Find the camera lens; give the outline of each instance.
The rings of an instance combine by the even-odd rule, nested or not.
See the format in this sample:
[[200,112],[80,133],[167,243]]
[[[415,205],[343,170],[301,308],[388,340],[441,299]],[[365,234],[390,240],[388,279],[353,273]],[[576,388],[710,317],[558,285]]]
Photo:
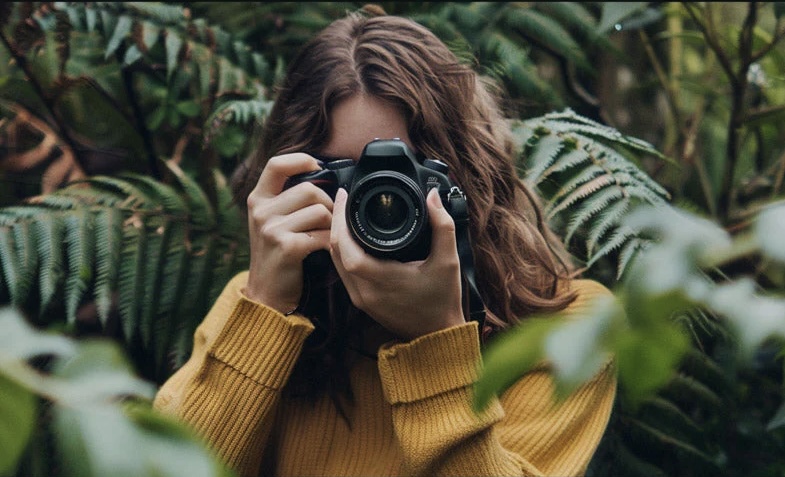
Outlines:
[[347,206],[347,218],[352,234],[366,250],[375,255],[387,258],[394,258],[407,255],[410,248],[417,247],[421,237],[421,232],[427,220],[424,197],[420,188],[412,179],[400,173],[388,170],[373,173],[360,180],[351,188]]
[[380,191],[369,198],[365,208],[367,222],[372,227],[382,233],[394,233],[401,229],[406,223],[409,210],[408,203],[395,191]]

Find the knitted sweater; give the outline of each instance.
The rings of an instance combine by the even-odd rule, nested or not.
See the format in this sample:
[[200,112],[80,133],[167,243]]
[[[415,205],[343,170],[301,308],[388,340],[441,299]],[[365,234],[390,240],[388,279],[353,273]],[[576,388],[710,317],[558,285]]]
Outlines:
[[[196,331],[192,357],[160,388],[153,405],[190,423],[228,465],[244,476],[371,475],[549,475],[562,476],[583,474],[607,426],[616,392],[615,372],[611,363],[559,405],[553,400],[554,384],[545,367],[528,373],[479,414],[471,408],[473,382],[477,379],[481,354],[477,324],[472,322],[419,337],[411,341],[385,344],[376,359],[359,356],[349,372],[355,403],[347,409],[349,426],[327,396],[318,401],[282,398],[281,391],[313,326],[304,316],[287,316],[248,299],[240,292],[247,280],[247,271],[233,277]],[[590,280],[575,280],[573,286],[579,297],[567,310],[577,315],[586,310],[593,298],[610,293],[604,286]]]

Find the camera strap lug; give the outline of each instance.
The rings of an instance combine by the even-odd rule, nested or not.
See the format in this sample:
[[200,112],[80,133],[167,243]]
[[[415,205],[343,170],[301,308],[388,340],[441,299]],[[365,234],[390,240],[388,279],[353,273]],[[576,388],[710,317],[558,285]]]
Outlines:
[[482,337],[486,312],[484,303],[477,287],[476,282],[473,259],[473,254],[470,241],[469,224],[469,214],[465,194],[456,186],[452,186],[447,196],[448,209],[455,223],[457,248],[461,269],[468,286],[469,298],[469,311],[470,319],[478,322],[480,333]]

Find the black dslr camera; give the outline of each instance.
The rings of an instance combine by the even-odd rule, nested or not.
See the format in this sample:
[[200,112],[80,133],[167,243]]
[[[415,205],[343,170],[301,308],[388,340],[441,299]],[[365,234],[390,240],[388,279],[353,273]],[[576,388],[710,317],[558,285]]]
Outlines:
[[326,163],[321,170],[293,176],[285,184],[286,189],[302,182],[310,182],[318,186],[334,198],[339,186],[347,190],[346,220],[353,238],[370,254],[377,257],[405,262],[427,258],[431,245],[431,232],[425,199],[429,190],[436,187],[448,212],[455,218],[455,209],[461,209],[459,213],[465,213],[465,205],[454,207],[455,200],[460,198],[461,204],[465,203],[463,193],[447,178],[448,166],[439,160],[418,158],[402,140],[396,138],[387,140],[377,139],[366,145],[359,160],[343,159]]

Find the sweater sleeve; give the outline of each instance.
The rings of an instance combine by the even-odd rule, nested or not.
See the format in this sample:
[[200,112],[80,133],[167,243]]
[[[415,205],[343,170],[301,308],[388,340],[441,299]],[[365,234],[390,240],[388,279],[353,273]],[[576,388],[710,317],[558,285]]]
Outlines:
[[[544,368],[527,374],[479,414],[472,409],[473,385],[479,375],[481,356],[477,324],[472,322],[424,336],[410,342],[386,346],[379,354],[379,369],[386,398],[392,404],[395,431],[405,456],[405,472],[412,475],[582,475],[598,445],[610,417],[616,392],[615,371],[611,363],[564,401],[556,403],[552,378]],[[569,314],[585,310],[594,297],[610,292],[598,283],[582,281],[578,285],[579,297],[568,309]]]
[[307,337],[314,327],[305,317],[287,316],[246,298],[240,291],[247,281],[247,271],[234,277],[227,285],[195,333],[193,351],[188,361],[161,386],[153,402],[156,409],[175,416],[190,424],[209,444],[226,463],[241,475],[258,475],[263,451],[270,433],[276,408],[280,399],[280,391],[287,381]]

